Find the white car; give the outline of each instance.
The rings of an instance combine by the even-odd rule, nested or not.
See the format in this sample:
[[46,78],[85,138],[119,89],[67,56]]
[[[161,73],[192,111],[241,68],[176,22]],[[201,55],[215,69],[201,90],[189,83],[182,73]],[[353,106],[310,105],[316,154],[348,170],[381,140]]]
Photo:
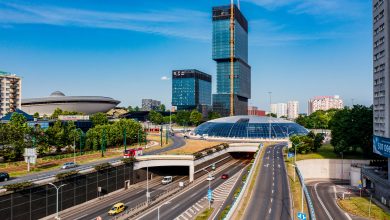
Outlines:
[[74,168],[78,166],[76,163],[72,162],[67,162],[66,164],[65,162],[61,168],[63,169],[67,169]]
[[206,180],[209,181],[211,181],[215,179],[215,177],[213,176],[208,176]]
[[171,176],[165,176],[162,181],[162,184],[165,185],[171,183],[173,181],[173,177]]

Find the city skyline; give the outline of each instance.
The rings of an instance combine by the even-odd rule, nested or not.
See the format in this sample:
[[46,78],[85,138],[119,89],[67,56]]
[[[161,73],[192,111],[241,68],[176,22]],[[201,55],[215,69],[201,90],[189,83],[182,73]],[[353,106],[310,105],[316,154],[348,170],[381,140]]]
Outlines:
[[[0,47],[1,70],[17,74],[24,79],[23,98],[42,97],[55,90],[60,90],[70,95],[102,95],[112,97],[122,101],[122,105],[140,106],[141,99],[147,97],[159,100],[170,107],[171,82],[170,73],[172,69],[195,68],[216,76],[215,64],[211,59],[211,6],[228,4],[229,1],[213,1],[189,2],[172,1],[168,3],[161,1],[132,3],[132,7],[123,7],[129,4],[122,0],[108,5],[99,0],[92,7],[88,2],[42,1],[38,4],[21,1],[9,1],[0,4],[0,32],[2,36]],[[305,103],[313,96],[339,94],[345,101],[346,105],[350,105],[352,98],[355,104],[372,105],[371,86],[365,82],[371,81],[372,73],[372,50],[369,46],[372,38],[370,34],[372,27],[370,13],[371,3],[363,1],[352,1],[348,3],[348,12],[343,11],[347,3],[331,0],[332,4],[323,5],[307,1],[280,2],[247,0],[241,2],[241,9],[249,21],[249,61],[252,67],[252,84],[261,86],[252,86],[252,98],[248,104],[258,106],[262,109],[269,109],[267,91],[272,91],[273,102],[281,102],[292,99],[300,101],[300,109],[306,109]],[[182,59],[182,51],[190,51],[186,59]],[[184,12],[193,16],[183,16]],[[213,92],[217,87],[213,83]],[[153,89],[143,85],[150,85]]]

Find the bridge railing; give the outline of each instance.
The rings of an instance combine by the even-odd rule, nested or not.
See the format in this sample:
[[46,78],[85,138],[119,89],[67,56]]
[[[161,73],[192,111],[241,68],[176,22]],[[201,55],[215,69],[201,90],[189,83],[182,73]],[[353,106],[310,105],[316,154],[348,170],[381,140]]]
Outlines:
[[298,166],[297,167],[295,163],[295,170],[299,178],[301,185],[301,186],[303,189],[307,203],[307,204],[309,211],[310,219],[312,220],[316,220],[316,217],[314,208],[313,203],[311,199],[310,195],[307,188],[305,184],[304,178],[299,169]]

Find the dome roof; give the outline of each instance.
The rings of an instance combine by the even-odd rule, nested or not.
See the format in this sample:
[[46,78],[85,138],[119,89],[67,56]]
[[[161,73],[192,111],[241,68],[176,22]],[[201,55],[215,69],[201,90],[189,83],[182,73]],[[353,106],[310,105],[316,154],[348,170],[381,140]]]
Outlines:
[[239,138],[247,138],[252,139],[265,138],[269,138],[270,134],[270,125],[271,127],[271,138],[286,138],[287,136],[296,134],[300,135],[304,135],[308,133],[308,130],[300,125],[299,125],[294,122],[278,118],[242,115],[244,116],[238,116],[226,117],[213,120],[204,123],[197,127],[194,131],[195,135],[207,135],[211,137]]
[[50,97],[62,97],[66,95],[60,91],[56,91],[52,93],[51,93]]

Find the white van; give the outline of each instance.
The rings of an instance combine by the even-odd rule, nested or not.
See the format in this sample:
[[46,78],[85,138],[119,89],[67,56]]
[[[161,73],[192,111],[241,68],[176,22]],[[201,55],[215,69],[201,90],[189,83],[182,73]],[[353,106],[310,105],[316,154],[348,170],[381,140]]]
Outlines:
[[173,177],[171,176],[165,176],[162,181],[162,184],[165,185],[171,183],[173,181]]

